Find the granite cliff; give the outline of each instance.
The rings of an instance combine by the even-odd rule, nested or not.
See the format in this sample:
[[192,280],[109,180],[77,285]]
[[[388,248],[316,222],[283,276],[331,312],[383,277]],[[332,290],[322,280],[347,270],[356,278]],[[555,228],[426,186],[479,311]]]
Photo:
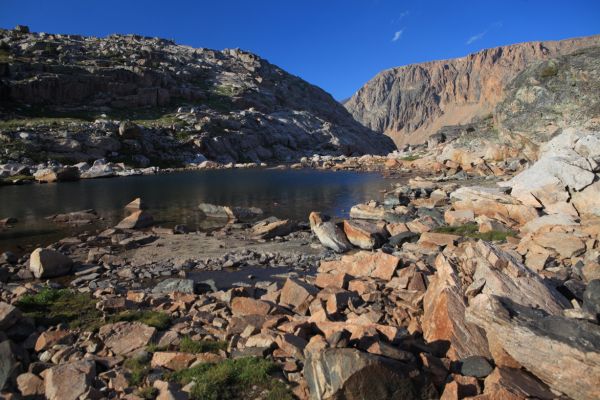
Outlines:
[[408,143],[421,143],[444,126],[461,125],[488,118],[498,104],[503,101],[514,86],[509,85],[517,75],[534,64],[593,46],[600,45],[600,35],[558,41],[530,42],[488,49],[459,58],[404,66],[383,71],[368,82],[344,104],[355,118],[369,128],[379,132],[384,132],[395,140],[397,145]]

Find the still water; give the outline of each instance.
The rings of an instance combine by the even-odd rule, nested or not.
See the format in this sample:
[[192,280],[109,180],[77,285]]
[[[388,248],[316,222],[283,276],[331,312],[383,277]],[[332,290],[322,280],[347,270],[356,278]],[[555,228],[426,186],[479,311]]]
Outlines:
[[[240,169],[234,170],[190,171],[169,174],[90,180],[52,184],[36,184],[0,187],[0,218],[14,217],[20,220],[13,228],[0,232],[0,251],[26,249],[38,244],[47,244],[68,234],[110,226],[123,218],[123,206],[135,198],[142,197],[158,224],[165,226],[184,223],[193,228],[202,228],[203,219],[197,208],[198,203],[205,202],[224,205],[261,207],[267,215],[306,221],[310,211],[317,210],[336,216],[345,216],[352,205],[371,199],[381,199],[381,191],[388,189],[394,181],[375,173],[318,171],[314,170],[283,170]],[[68,227],[47,221],[45,217],[56,214],[76,211],[94,208],[102,218],[98,223],[77,228]]]

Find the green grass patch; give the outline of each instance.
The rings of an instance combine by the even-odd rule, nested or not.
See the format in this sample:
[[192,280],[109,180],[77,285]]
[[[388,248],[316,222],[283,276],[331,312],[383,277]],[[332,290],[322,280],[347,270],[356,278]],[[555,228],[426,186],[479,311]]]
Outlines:
[[192,399],[201,400],[254,399],[256,393],[251,393],[252,386],[257,386],[261,392],[265,390],[269,393],[267,399],[274,400],[283,400],[294,399],[284,384],[271,376],[278,369],[274,363],[265,359],[254,357],[247,357],[237,359],[230,359],[214,364],[202,364],[192,368],[173,373],[171,379],[183,384],[192,382],[196,383],[191,393]]
[[188,337],[184,337],[181,341],[179,346],[179,350],[183,352],[196,354],[201,353],[211,352],[215,353],[221,350],[226,350],[227,346],[227,341],[211,341],[207,340],[195,341]]
[[421,158],[423,156],[416,154],[412,154],[401,158],[401,160],[406,161],[415,161]]
[[95,308],[96,302],[89,293],[81,293],[67,289],[56,289],[46,288],[35,294],[31,295],[24,295],[17,303],[17,307],[27,316],[35,319],[37,323],[47,326],[63,323],[74,329],[79,328],[92,331],[97,330],[102,323],[102,313]]
[[138,389],[135,393],[141,398],[150,400],[155,399],[158,394],[158,389],[155,388],[150,386],[146,386],[146,387]]
[[456,226],[442,226],[435,229],[434,232],[439,233],[444,233],[488,241],[505,241],[507,237],[516,237],[517,233],[511,230],[505,231],[492,231],[483,233],[479,232],[479,228],[477,223],[467,223],[467,224]]
[[127,369],[129,373],[128,378],[130,385],[135,386],[140,386],[143,382],[150,371],[150,365],[149,360],[145,360],[139,357],[131,358],[124,361],[123,367]]
[[148,310],[141,311],[125,311],[113,316],[109,318],[109,322],[119,322],[123,321],[132,322],[140,322],[149,326],[151,326],[161,330],[168,328],[171,322],[171,319],[169,315],[163,312]]
[[25,175],[16,175],[4,178],[1,180],[3,183],[10,184],[17,182],[31,182],[35,180],[33,176]]

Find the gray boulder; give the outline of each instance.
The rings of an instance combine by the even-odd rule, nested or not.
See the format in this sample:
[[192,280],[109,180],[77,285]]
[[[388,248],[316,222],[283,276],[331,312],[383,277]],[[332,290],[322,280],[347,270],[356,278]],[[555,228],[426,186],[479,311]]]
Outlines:
[[399,400],[416,399],[420,398],[418,391],[408,375],[409,369],[406,365],[391,359],[375,355],[350,348],[329,348],[318,352],[308,352],[303,371],[307,382],[312,400],[333,399],[341,399]]
[[44,248],[37,248],[30,254],[30,263],[29,267],[36,279],[56,277],[68,274],[71,270],[73,262],[69,257],[55,250]]

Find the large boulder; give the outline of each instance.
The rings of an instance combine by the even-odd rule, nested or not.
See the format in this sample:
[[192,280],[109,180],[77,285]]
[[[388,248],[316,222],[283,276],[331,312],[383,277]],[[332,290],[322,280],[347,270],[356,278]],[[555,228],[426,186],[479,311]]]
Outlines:
[[0,391],[10,382],[14,383],[14,381],[19,373],[24,369],[28,360],[26,352],[9,340],[0,341]]
[[42,278],[49,278],[61,276],[68,274],[71,270],[73,262],[69,257],[57,251],[46,248],[37,248],[30,254],[30,263],[29,267],[35,277],[39,279]]
[[473,299],[467,311],[467,320],[476,324],[495,337],[510,356],[552,388],[576,400],[590,400],[600,398],[600,326],[583,320],[570,319],[559,315],[551,315],[538,308],[532,308],[518,304],[506,297],[481,294]]
[[424,311],[421,324],[424,338],[436,348],[438,352],[443,353],[452,360],[457,360],[476,355],[489,357],[490,355],[486,338],[484,331],[475,325],[466,321],[465,313],[467,306],[464,296],[465,289],[459,277],[457,269],[445,255],[439,254],[435,261],[436,273],[431,280],[423,300],[423,307]]
[[108,324],[101,327],[99,331],[99,336],[104,339],[104,344],[114,353],[118,355],[127,355],[148,345],[152,340],[156,333],[156,328],[137,322],[118,322],[113,324]]
[[309,388],[311,400],[339,399],[352,400],[366,399],[375,400],[407,400],[420,398],[418,389],[408,376],[409,369],[403,364],[388,358],[374,355],[350,348],[330,348],[317,352],[309,352],[304,365],[304,374]]
[[287,220],[266,221],[258,223],[252,227],[253,234],[258,238],[263,239],[270,239],[279,236],[281,237],[286,236],[293,232],[297,229],[297,225],[294,221],[286,219]]
[[453,201],[453,208],[458,211],[472,211],[475,216],[484,216],[498,220],[509,226],[524,224],[538,217],[539,213],[534,206],[524,204],[507,194],[502,190],[498,188],[476,187],[462,187],[450,194]]
[[344,220],[343,225],[345,234],[350,243],[362,249],[368,250],[381,247],[384,243],[388,235],[388,233],[385,228],[385,224],[381,223],[375,223],[359,220]]
[[89,393],[92,388],[93,379],[96,377],[95,363],[89,359],[62,364],[49,369],[45,376],[45,395],[48,400],[77,400],[81,398],[91,398]]
[[136,124],[130,121],[122,121],[119,126],[118,132],[120,136],[124,139],[133,139],[133,140],[141,138],[143,133],[141,127]]
[[471,292],[479,292],[492,295],[508,297],[521,304],[543,310],[551,314],[558,315],[562,314],[563,310],[571,307],[569,301],[555,289],[549,285],[536,273],[527,267],[513,255],[488,242],[480,240],[475,244],[470,244],[466,247],[461,259],[463,270],[474,270],[471,277],[473,282],[467,290]]
[[19,309],[5,302],[0,301],[0,331],[4,331],[10,328],[20,319],[22,315]]
[[343,253],[352,249],[352,245],[348,240],[344,232],[333,222],[327,220],[318,213],[313,211],[309,216],[311,228],[323,246],[331,249],[338,253]]
[[75,167],[65,167],[63,168],[52,168],[40,169],[34,173],[34,177],[37,181],[45,183],[59,182],[64,181],[74,181],[80,179],[79,169]]
[[[569,128],[542,146],[539,153],[537,162],[504,184],[512,188],[511,195],[525,204],[540,208],[551,209],[554,204],[567,202],[573,193],[574,202],[581,214],[588,213],[595,214],[600,205],[599,197],[593,198],[592,194],[597,192],[597,187],[592,188],[589,193],[577,195],[580,191],[581,193],[597,179],[598,166],[597,162],[600,158],[600,132],[590,132]],[[591,199],[590,204],[586,202],[582,199]]]

